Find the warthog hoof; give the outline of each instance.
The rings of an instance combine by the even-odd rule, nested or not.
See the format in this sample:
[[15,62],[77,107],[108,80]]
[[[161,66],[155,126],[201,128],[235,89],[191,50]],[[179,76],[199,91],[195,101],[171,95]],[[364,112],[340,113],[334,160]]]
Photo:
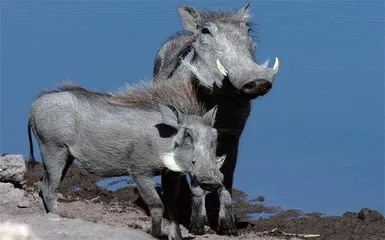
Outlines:
[[194,235],[203,235],[205,234],[205,230],[204,225],[197,225],[195,224],[191,226],[189,232]]
[[205,233],[205,224],[207,223],[207,219],[206,216],[204,216],[198,215],[193,213],[191,217],[189,232],[194,235],[204,235]]
[[238,236],[238,234],[236,226],[234,222],[228,219],[220,219],[219,223],[219,227],[217,233],[220,235],[237,236]]

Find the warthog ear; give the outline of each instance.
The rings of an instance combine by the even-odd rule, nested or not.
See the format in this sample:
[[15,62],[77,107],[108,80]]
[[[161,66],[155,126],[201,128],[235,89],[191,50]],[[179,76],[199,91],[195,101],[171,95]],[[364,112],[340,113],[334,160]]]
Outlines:
[[159,108],[162,115],[162,119],[163,123],[167,125],[176,129],[178,128],[179,122],[180,112],[175,108],[171,106],[167,106],[162,104],[159,104]]
[[215,122],[216,115],[218,107],[218,105],[215,106],[210,110],[208,112],[204,114],[203,118],[203,122],[213,127]]
[[188,6],[183,5],[178,7],[178,11],[181,19],[182,25],[185,30],[195,32],[200,28],[200,24],[201,18],[199,12],[193,8],[189,6]]
[[240,18],[242,21],[247,22],[248,22],[250,16],[249,11],[250,3],[246,3],[237,13],[235,16]]

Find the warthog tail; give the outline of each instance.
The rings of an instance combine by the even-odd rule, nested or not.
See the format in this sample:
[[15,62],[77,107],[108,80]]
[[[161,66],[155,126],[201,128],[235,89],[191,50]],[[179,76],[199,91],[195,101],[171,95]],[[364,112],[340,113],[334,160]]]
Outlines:
[[29,165],[35,166],[36,164],[36,160],[34,156],[33,149],[33,144],[32,140],[31,127],[30,123],[28,123],[28,132],[29,144],[30,150],[28,164]]

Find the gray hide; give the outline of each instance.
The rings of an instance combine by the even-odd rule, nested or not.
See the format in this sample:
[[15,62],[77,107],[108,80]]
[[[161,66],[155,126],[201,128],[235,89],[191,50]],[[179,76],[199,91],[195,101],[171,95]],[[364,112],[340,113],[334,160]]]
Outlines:
[[169,211],[172,224],[170,230],[170,238],[181,239],[180,228],[177,222],[178,210],[173,208],[179,193],[178,178],[187,173],[205,189],[218,189],[222,184],[223,176],[219,169],[224,161],[224,157],[217,158],[215,152],[217,140],[217,131],[213,127],[217,106],[208,111],[197,103],[191,86],[180,81],[158,83],[153,89],[151,82],[128,88],[116,94],[94,92],[75,85],[67,85],[54,91],[44,92],[33,103],[29,112],[29,120],[30,162],[34,162],[31,131],[37,140],[45,170],[44,176],[40,186],[40,192],[47,212],[57,213],[57,187],[75,158],[89,172],[106,177],[130,175],[136,183],[140,194],[149,207],[152,219],[151,235],[161,237],[161,221],[163,214],[163,204],[153,185],[152,176],[168,173],[162,180],[164,191],[165,204]]
[[[251,110],[251,100],[268,93],[272,86],[276,74],[279,68],[279,62],[277,57],[272,68],[268,68],[267,62],[260,65],[255,62],[254,57],[255,44],[250,34],[249,10],[249,3],[235,13],[227,12],[200,12],[189,6],[181,6],[177,8],[185,31],[177,34],[166,41],[155,57],[153,73],[155,81],[160,81],[176,79],[181,79],[192,82],[198,89],[198,99],[209,109],[218,104],[215,127],[219,132],[217,153],[218,157],[226,153],[227,157],[221,170],[224,175],[224,188],[220,189],[219,221],[215,220],[211,225],[219,234],[236,235],[236,228],[231,206],[231,196],[233,180],[233,175],[237,159],[239,139]],[[200,235],[204,233],[204,225],[207,221],[204,198],[204,191],[192,182],[193,189],[192,210],[191,219],[185,220],[184,224],[190,224],[190,232]],[[180,183],[184,192],[181,196],[189,196],[189,188],[186,178],[182,178]],[[188,203],[187,198],[179,200]]]

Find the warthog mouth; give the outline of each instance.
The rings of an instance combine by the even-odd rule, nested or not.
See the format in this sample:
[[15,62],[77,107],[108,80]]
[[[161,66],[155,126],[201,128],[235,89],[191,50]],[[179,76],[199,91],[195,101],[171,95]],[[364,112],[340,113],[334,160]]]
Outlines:
[[219,181],[217,182],[203,182],[199,184],[201,188],[207,191],[212,191],[216,190],[222,186],[222,185]]

